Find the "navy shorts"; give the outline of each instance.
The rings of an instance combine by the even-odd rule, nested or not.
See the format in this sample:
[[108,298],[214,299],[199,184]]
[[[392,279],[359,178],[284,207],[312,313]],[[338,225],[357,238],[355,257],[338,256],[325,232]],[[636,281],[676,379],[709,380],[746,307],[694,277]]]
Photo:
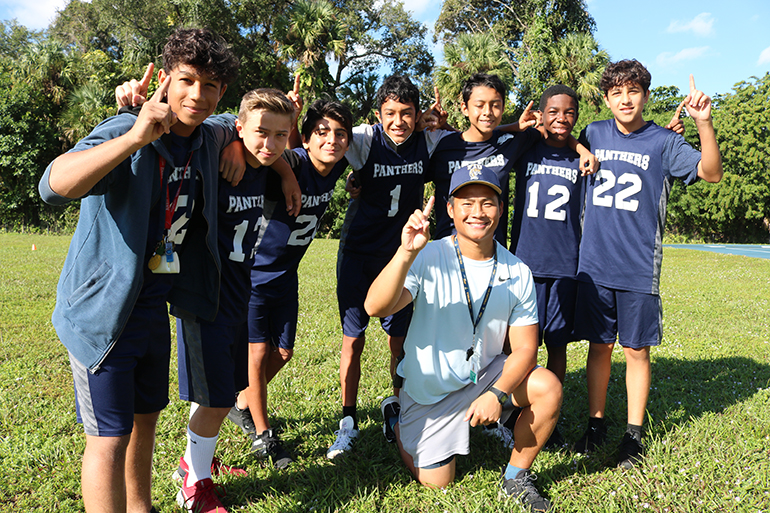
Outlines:
[[248,350],[247,327],[245,322],[239,325],[230,325],[214,322],[201,321],[193,318],[177,318],[178,381],[180,399],[197,403],[203,406],[215,408],[231,408],[234,404],[236,392],[245,389],[248,385]]
[[613,343],[617,340],[622,346],[636,349],[659,345],[662,339],[662,303],[659,295],[612,289],[586,282],[580,282],[578,286],[578,298],[576,310],[575,332],[577,339],[584,339],[594,343]]
[[[391,259],[378,259],[347,255],[343,251],[338,268],[338,276],[337,293],[340,318],[344,335],[356,338],[363,336],[370,318],[363,306],[370,286],[382,270]],[[390,336],[397,337],[405,336],[411,317],[413,307],[411,303],[402,310],[390,316],[379,319],[385,332]]]
[[248,321],[248,343],[269,343],[274,347],[293,350],[295,343],[298,319],[298,297],[296,288],[281,298],[260,296],[259,289],[253,289],[249,302]]
[[538,310],[540,338],[547,346],[564,346],[575,339],[573,331],[574,325],[577,290],[577,283],[575,279],[569,278],[534,278]]
[[165,300],[149,301],[144,297],[142,303],[135,306],[121,335],[96,372],[92,373],[70,354],[70,360],[75,388],[77,420],[84,425],[86,435],[105,437],[115,437],[130,434],[133,428],[134,414],[147,414],[161,411],[168,403],[170,344],[170,331],[169,318]]

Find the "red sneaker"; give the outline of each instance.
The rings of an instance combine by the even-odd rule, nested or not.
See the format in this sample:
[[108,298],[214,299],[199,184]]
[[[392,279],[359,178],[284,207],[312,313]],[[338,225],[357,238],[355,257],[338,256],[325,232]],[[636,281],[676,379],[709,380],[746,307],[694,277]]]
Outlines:
[[[242,477],[246,477],[248,474],[244,469],[224,464],[219,458],[214,457],[211,466],[211,472],[212,476],[225,475],[232,475]],[[172,479],[181,484],[187,473],[189,468],[187,463],[182,456],[180,459],[179,465],[172,475]]]
[[187,511],[198,513],[227,513],[227,511],[221,502],[217,492],[222,488],[221,485],[215,485],[212,480],[208,478],[198,481],[191,486],[186,486],[186,476],[182,486],[176,497],[178,505]]

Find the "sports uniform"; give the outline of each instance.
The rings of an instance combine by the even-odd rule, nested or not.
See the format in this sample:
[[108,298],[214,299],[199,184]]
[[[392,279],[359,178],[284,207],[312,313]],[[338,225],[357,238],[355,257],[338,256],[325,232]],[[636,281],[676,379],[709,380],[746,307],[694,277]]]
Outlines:
[[571,149],[549,146],[543,141],[528,150],[516,163],[516,191],[510,250],[528,265],[535,278],[540,323],[540,335],[547,345],[563,345],[572,340],[577,283],[575,279],[577,271],[585,181],[579,168],[579,155]]
[[247,360],[248,348],[247,315],[250,290],[249,279],[262,212],[266,179],[268,175],[274,172],[263,166],[256,168],[248,167],[242,179],[236,187],[223,178],[219,177],[218,209],[218,248],[222,265],[219,310],[213,322],[202,320],[173,307],[171,312],[177,316],[179,379],[180,399],[195,402],[203,406],[223,408],[232,406],[236,392],[248,386]]
[[[579,297],[576,331],[591,342],[610,343],[615,342],[615,332],[622,346],[639,347],[659,344],[661,339],[659,286],[667,199],[674,178],[680,178],[687,184],[695,183],[701,154],[690,146],[682,137],[651,122],[630,134],[623,134],[617,127],[615,120],[592,122],[581,135],[601,163],[601,170],[588,181],[584,223],[578,267]],[[627,293],[636,293],[625,309]],[[619,301],[616,308],[611,301]]]
[[251,295],[249,303],[249,342],[254,343],[271,342],[276,346],[288,349],[293,349],[296,332],[298,309],[298,266],[313,239],[319,221],[325,212],[333,194],[336,182],[347,167],[347,162],[343,157],[325,177],[318,173],[311,163],[307,151],[302,147],[284,153],[285,158],[294,171],[302,193],[302,208],[296,217],[290,216],[283,207],[284,201],[277,175],[268,177],[265,205],[261,222],[259,237],[255,247],[256,256],[251,271]]
[[477,163],[494,170],[502,186],[503,214],[494,238],[502,244],[506,246],[507,232],[509,185],[509,174],[515,161],[541,137],[537,130],[531,129],[516,133],[508,133],[495,129],[490,139],[486,141],[470,142],[463,140],[462,133],[452,132],[441,140],[432,156],[426,181],[433,181],[435,185],[436,205],[436,229],[433,238],[437,240],[453,233],[452,221],[448,215],[445,206],[448,200],[450,182],[453,172],[460,167]]
[[[360,196],[350,202],[343,225],[337,271],[338,283],[337,290],[340,314],[344,335],[352,337],[361,337],[370,319],[362,307],[369,286],[399,247],[401,230],[413,211],[422,207],[424,181],[430,155],[445,132],[415,132],[403,143],[396,146],[384,132],[382,124],[364,125],[354,128],[353,140],[345,156],[355,172],[357,183],[361,188]],[[406,309],[382,320],[383,327],[390,336],[403,336],[406,331],[410,309]]]

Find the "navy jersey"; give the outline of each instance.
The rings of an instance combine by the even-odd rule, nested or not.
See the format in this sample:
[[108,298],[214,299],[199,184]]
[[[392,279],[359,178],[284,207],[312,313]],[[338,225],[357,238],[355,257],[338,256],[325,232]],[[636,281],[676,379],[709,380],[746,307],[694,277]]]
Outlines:
[[357,184],[362,187],[360,196],[350,202],[345,218],[340,245],[345,253],[389,259],[395,252],[400,244],[401,230],[416,208],[422,208],[424,180],[429,158],[429,136],[424,132],[414,132],[407,141],[397,146],[387,137],[381,124],[372,126],[356,127],[354,134],[354,145],[358,146],[360,138],[365,138],[370,148],[361,150],[352,146],[347,156],[355,172]]
[[658,295],[667,199],[674,178],[682,178],[687,185],[697,180],[697,166],[701,156],[679,135],[650,121],[634,133],[622,134],[613,119],[591,123],[580,136],[601,163],[601,170],[588,179],[584,225],[579,257],[578,280],[594,282],[605,287]]
[[255,258],[251,273],[251,284],[254,289],[259,288],[260,297],[280,297],[297,288],[297,272],[299,264],[314,236],[319,221],[325,212],[332,197],[336,183],[347,167],[347,160],[343,159],[337,163],[328,175],[323,176],[312,166],[305,148],[296,148],[286,158],[294,171],[302,194],[302,206],[299,214],[295,217],[289,215],[285,209],[285,200],[280,187],[280,180],[273,180],[273,175],[269,175],[265,195],[265,204],[262,216],[260,234],[255,247]]
[[220,176],[218,195],[218,247],[222,264],[219,311],[215,322],[233,325],[242,323],[246,320],[250,287],[249,275],[254,256],[254,248],[259,232],[263,205],[266,178],[268,174],[278,176],[274,171],[263,166],[255,169],[248,165],[244,176],[237,186],[233,187],[229,182]]
[[452,234],[454,230],[453,223],[447,212],[446,205],[448,200],[451,177],[454,171],[460,167],[475,163],[481,164],[493,170],[497,175],[502,189],[503,213],[495,234],[496,240],[506,247],[509,194],[509,174],[515,161],[540,138],[540,133],[532,128],[519,133],[505,133],[495,129],[490,140],[479,142],[468,142],[464,140],[461,133],[452,133],[441,140],[432,156],[426,181],[433,181],[435,185],[436,209],[436,228],[433,237],[435,241]]
[[552,147],[541,141],[525,153],[515,164],[516,180],[515,206],[511,235],[511,251],[527,264],[536,278],[575,278],[577,271],[585,179],[580,174],[578,153],[566,147],[562,148]]

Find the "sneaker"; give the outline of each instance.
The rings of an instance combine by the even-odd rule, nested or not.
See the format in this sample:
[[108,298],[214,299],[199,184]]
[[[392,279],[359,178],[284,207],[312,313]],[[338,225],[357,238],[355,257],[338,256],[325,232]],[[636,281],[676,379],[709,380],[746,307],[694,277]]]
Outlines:
[[507,427],[499,423],[483,426],[482,431],[483,435],[495,437],[500,440],[506,448],[512,449],[514,446],[514,437],[512,431]]
[[589,426],[585,432],[575,445],[575,452],[583,454],[588,454],[595,451],[600,446],[604,444],[606,437],[606,426],[602,425],[599,427],[593,427],[589,425]]
[[558,426],[555,426],[554,429],[549,438],[543,448],[549,450],[554,449],[558,449],[565,446],[567,444],[559,431]]
[[626,432],[623,437],[619,445],[618,466],[625,469],[630,469],[640,462],[643,456],[645,450],[644,446],[640,441],[633,437],[630,433]]
[[251,446],[251,453],[261,458],[271,458],[274,466],[278,469],[286,469],[293,461],[291,456],[282,446],[278,438],[273,429],[268,429],[261,434],[254,437],[254,440]]
[[256,429],[249,408],[247,408],[240,410],[235,406],[233,406],[227,416],[227,418],[242,429],[242,430],[247,436],[256,435]]
[[186,486],[186,477],[184,478],[182,487],[179,491],[176,498],[178,505],[187,511],[198,513],[227,513],[227,511],[221,502],[217,492],[222,488],[221,485],[215,485],[212,480],[208,478],[198,481],[191,486]]
[[339,430],[335,432],[336,440],[328,450],[325,456],[329,459],[334,459],[350,451],[354,441],[359,436],[359,430],[354,428],[354,421],[351,416],[347,416],[339,422]]
[[[245,477],[249,474],[243,469],[227,465],[223,463],[216,457],[214,457],[211,466],[211,472],[212,476],[225,475],[232,475],[241,477]],[[172,477],[173,480],[181,484],[187,473],[189,468],[187,462],[181,456],[178,468],[173,472]]]
[[390,396],[383,400],[380,407],[383,417],[383,433],[385,438],[388,443],[392,443],[396,442],[396,435],[391,425],[390,420],[394,417],[398,417],[400,410],[400,405],[398,397],[394,396]]
[[541,496],[535,486],[536,475],[531,474],[529,470],[521,470],[515,478],[506,480],[503,474],[502,490],[508,496],[514,498],[519,501],[526,510],[532,512],[546,512],[551,510],[551,504],[547,499]]

